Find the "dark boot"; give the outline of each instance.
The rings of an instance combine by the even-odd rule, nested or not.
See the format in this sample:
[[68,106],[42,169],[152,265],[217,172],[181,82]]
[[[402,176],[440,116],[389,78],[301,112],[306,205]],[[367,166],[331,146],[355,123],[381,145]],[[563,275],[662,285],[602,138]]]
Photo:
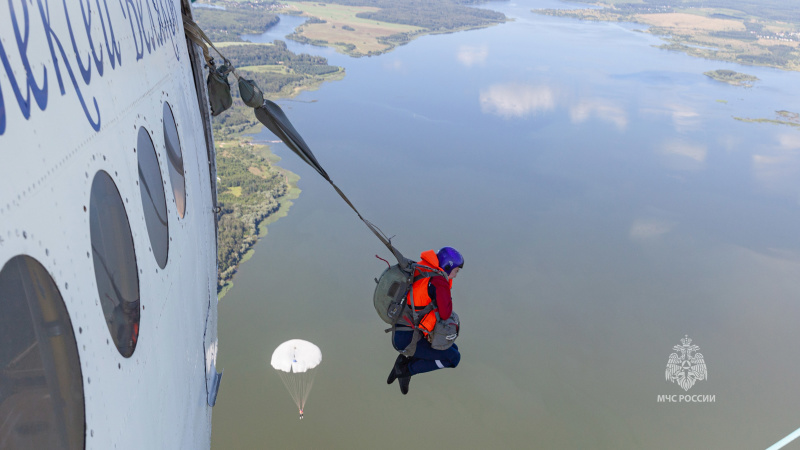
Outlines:
[[406,367],[408,362],[408,358],[400,353],[397,358],[393,367],[387,379],[387,384],[391,384],[397,379],[399,375],[403,373],[404,369],[407,371]]
[[[400,388],[402,394],[405,395],[408,393],[411,376],[409,373],[407,376],[398,376],[398,381]],[[408,373],[408,371],[406,368],[406,373]]]

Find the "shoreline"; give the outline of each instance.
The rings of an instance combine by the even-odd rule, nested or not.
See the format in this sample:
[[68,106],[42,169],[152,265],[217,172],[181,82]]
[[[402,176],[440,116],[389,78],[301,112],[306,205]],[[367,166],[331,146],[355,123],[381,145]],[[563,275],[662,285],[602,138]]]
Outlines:
[[[276,166],[287,178],[288,191],[285,195],[276,198],[279,204],[279,208],[267,216],[258,223],[256,229],[255,240],[249,247],[246,252],[242,254],[241,258],[234,267],[233,271],[229,278],[218,288],[217,296],[219,302],[234,286],[234,279],[239,267],[250,259],[255,253],[255,248],[260,240],[268,235],[268,226],[287,216],[290,209],[293,204],[293,200],[297,199],[302,191],[297,185],[300,176],[283,168]],[[270,154],[280,160],[277,156],[273,154],[267,145],[259,144],[255,144],[264,146]]]
[[[231,87],[233,105],[217,117],[213,127],[217,165],[217,200],[221,210],[217,217],[218,228],[217,245],[217,296],[219,301],[233,288],[239,268],[254,255],[257,243],[268,234],[268,226],[286,216],[301,192],[297,184],[300,177],[277,164],[281,158],[271,152],[270,144],[281,142],[277,137],[257,137],[265,128],[255,117],[251,108],[245,105],[239,97],[238,86],[234,81]],[[291,52],[283,43],[224,42],[220,47],[226,56],[230,57],[241,76],[254,81],[263,89],[264,98],[273,101],[293,99],[302,92],[319,90],[325,82],[342,80],[346,75],[345,68],[329,65],[325,57]]]
[[379,12],[384,8],[373,6],[355,6],[332,3],[321,3],[305,1],[289,1],[286,8],[278,14],[288,14],[307,18],[308,20],[294,29],[286,38],[302,44],[331,48],[340,53],[356,58],[385,54],[420,37],[428,35],[447,34],[491,27],[514,20],[504,16],[502,20],[486,18],[479,19],[471,18],[472,22],[466,21],[459,24],[451,24],[437,27],[406,20],[390,21],[380,18],[357,17],[358,14]]
[[723,10],[711,7],[699,8],[683,8],[668,6],[658,6],[648,10],[632,1],[622,1],[611,5],[600,2],[585,2],[593,8],[565,9],[542,8],[530,10],[536,14],[598,22],[625,22],[648,27],[639,31],[659,37],[664,43],[655,47],[664,50],[681,52],[690,56],[717,61],[730,62],[749,66],[768,67],[791,71],[800,71],[800,33],[781,31],[784,27],[798,27],[790,22],[780,22],[764,17],[735,16],[725,15]]

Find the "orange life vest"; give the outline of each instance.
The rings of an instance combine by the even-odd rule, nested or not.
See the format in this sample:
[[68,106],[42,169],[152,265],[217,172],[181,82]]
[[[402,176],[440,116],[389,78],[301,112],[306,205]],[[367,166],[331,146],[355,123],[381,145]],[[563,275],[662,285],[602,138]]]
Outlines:
[[[413,276],[414,278],[423,277],[414,282],[407,297],[407,303],[410,307],[413,299],[414,311],[419,312],[431,304],[432,300],[428,293],[428,287],[430,280],[430,276],[423,276],[438,272],[442,274],[433,276],[444,276],[444,271],[438,264],[438,258],[436,254],[432,249],[424,252],[420,255],[421,261],[417,263]],[[437,310],[435,303],[433,309],[425,314],[420,320],[419,327],[425,336],[434,328],[437,319],[435,314]],[[452,280],[448,280],[451,288],[452,288]]]

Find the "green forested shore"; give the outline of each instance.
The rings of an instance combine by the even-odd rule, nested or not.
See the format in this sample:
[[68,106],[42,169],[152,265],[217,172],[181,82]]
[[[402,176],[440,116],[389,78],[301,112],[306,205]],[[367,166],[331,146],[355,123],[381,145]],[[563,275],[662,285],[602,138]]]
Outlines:
[[269,27],[278,23],[279,19],[272,11],[275,6],[268,4],[225,2],[218,2],[226,5],[224,10],[215,9],[195,8],[192,13],[194,18],[213,42],[243,42],[240,36],[244,34],[255,34],[264,32]]
[[320,46],[331,46],[352,56],[379,55],[425,34],[445,33],[484,27],[504,22],[508,20],[503,13],[469,6],[485,3],[489,0],[336,0],[323,2],[292,1],[286,2],[266,1],[258,2],[227,0],[208,0],[210,4],[225,8],[225,10],[195,8],[197,21],[216,42],[231,42],[242,41],[240,34],[257,34],[278,21],[277,14],[288,14],[301,15],[307,18],[307,22],[286,38],[300,42]]
[[417,26],[433,31],[440,31],[487,26],[505,21],[505,15],[499,12],[482,9],[472,8],[464,5],[487,3],[485,1],[475,0],[405,0],[401,1],[391,0],[334,0],[327,3],[352,6],[367,6],[381,8],[375,12],[363,12],[356,15],[357,17],[386,22]]
[[[263,127],[256,119],[252,108],[246,106],[239,96],[236,78],[230,75],[233,106],[211,120],[216,148],[218,204],[218,294],[221,298],[232,285],[232,281],[239,264],[247,259],[259,237],[266,233],[266,225],[284,215],[299,191],[296,186],[297,176],[275,165],[279,158],[272,154],[268,146],[253,142],[249,134],[258,133]],[[271,15],[267,8],[258,8],[245,15],[248,9],[241,5],[229,6],[229,10],[195,10],[195,18],[208,35],[221,36],[220,42],[229,43],[217,46],[242,78],[254,80],[264,93],[265,97],[273,100],[291,97],[304,90],[313,89],[325,81],[340,78],[344,75],[343,69],[328,64],[326,58],[290,52],[282,40],[271,44],[257,44],[242,42],[238,35],[244,33],[260,33],[274,22],[263,17]],[[241,19],[248,16],[233,27],[229,21]],[[211,51],[212,56],[221,64],[222,58]]]
[[288,2],[289,8],[309,18],[308,22],[297,29],[288,38],[303,43],[322,46],[330,46],[352,56],[373,56],[387,52],[424,34],[446,33],[485,27],[504,22],[508,19],[500,12],[470,7],[465,5],[486,3],[482,0],[406,0],[402,1],[382,0],[334,0],[326,3],[302,2]]

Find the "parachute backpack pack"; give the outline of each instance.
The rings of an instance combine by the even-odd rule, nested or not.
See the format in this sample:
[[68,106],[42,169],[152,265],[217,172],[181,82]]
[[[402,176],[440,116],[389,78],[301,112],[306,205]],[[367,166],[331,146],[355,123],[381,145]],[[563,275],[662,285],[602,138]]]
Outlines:
[[[375,309],[381,319],[392,326],[384,331],[394,333],[398,328],[398,321],[404,317],[408,319],[413,323],[413,327],[409,324],[401,324],[399,327],[413,329],[415,332],[411,342],[401,353],[407,356],[413,355],[416,350],[417,343],[423,334],[419,326],[420,320],[437,306],[433,302],[420,311],[415,313],[413,295],[409,295],[413,283],[422,279],[437,276],[447,277],[445,273],[435,269],[424,271],[419,271],[419,275],[413,276],[418,267],[432,268],[412,261],[405,260],[401,263],[389,267],[375,281],[377,285],[374,293],[373,300]],[[460,331],[460,322],[458,316],[453,312],[449,318],[442,321],[436,311],[436,323],[433,330],[428,333],[427,338],[434,350],[445,350],[452,346]],[[407,304],[410,298],[411,304]]]

